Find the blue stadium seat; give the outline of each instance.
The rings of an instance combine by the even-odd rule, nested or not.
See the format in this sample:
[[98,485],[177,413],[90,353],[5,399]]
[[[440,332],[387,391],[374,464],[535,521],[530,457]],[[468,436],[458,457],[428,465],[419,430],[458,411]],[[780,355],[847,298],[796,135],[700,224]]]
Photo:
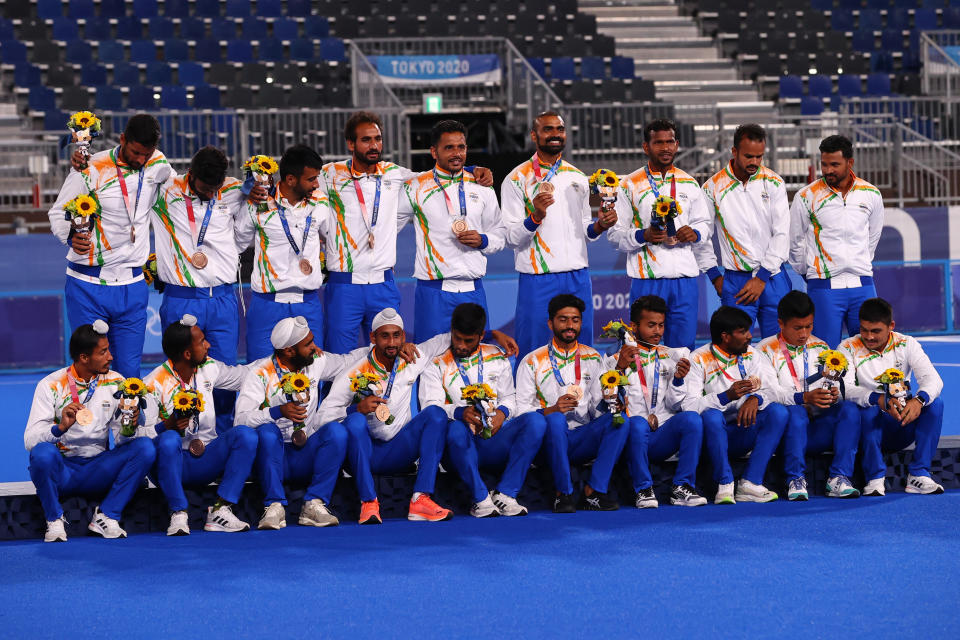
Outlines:
[[175,18],[181,18],[190,14],[190,7],[189,0],[164,0],[164,15],[165,15]]
[[324,16],[307,16],[304,22],[304,37],[316,39],[324,38],[329,36],[329,22]]
[[242,37],[249,40],[261,40],[267,38],[267,25],[266,21],[259,19],[249,19],[242,22]]
[[212,18],[220,16],[220,3],[215,0],[202,0],[204,1],[195,2],[193,15],[198,17],[207,18]]
[[633,79],[635,76],[635,63],[633,58],[621,56],[615,56],[611,58],[611,75],[613,78],[624,79]]
[[95,15],[94,5],[93,0],[69,0],[69,8],[68,13],[70,17],[76,20],[82,19],[85,20]]
[[882,32],[881,41],[882,50],[890,52],[895,51],[903,51],[905,48],[905,40],[902,31],[894,29],[887,29]]
[[138,16],[123,16],[117,19],[116,28],[116,38],[120,40],[138,40],[143,38],[143,26],[141,20]]
[[59,131],[64,129],[67,122],[70,118],[70,115],[63,111],[53,109],[45,112],[44,117],[44,130],[53,131]]
[[156,48],[152,40],[136,40],[131,43],[129,60],[133,63],[145,63],[152,62],[157,60]]
[[606,78],[606,69],[603,57],[588,56],[581,59],[581,77],[584,79],[599,79],[601,80]]
[[878,96],[887,96],[891,94],[891,90],[890,75],[883,73],[872,73],[867,76],[867,95]]
[[98,111],[119,111],[123,109],[123,94],[118,87],[102,85],[97,87],[96,92],[96,105]]
[[56,96],[53,90],[47,87],[41,86],[34,86],[30,88],[28,96],[28,106],[30,110],[39,111],[48,111],[56,108]]
[[888,73],[893,71],[894,65],[893,55],[889,52],[884,50],[879,50],[870,55],[870,72],[883,72]]
[[197,86],[205,84],[204,71],[203,66],[196,62],[183,62],[178,65],[178,84],[185,86]]
[[155,109],[156,103],[153,88],[140,85],[135,85],[130,87],[128,95],[128,102],[127,107],[130,110],[143,111],[150,111]]
[[550,71],[552,81],[571,81],[576,79],[575,66],[573,58],[569,57],[556,57],[551,60]]
[[228,41],[227,46],[226,58],[228,62],[248,63],[253,61],[252,47],[249,41],[245,40],[235,39]]
[[907,30],[910,28],[910,17],[907,9],[900,7],[888,11],[887,15],[886,28],[890,29]]
[[273,36],[282,40],[293,40],[299,37],[298,26],[295,20],[287,18],[281,18],[273,21]]
[[546,79],[547,76],[546,71],[546,64],[544,58],[538,57],[534,57],[532,58],[527,58],[527,61],[534,70],[542,79]]
[[914,15],[914,23],[913,28],[919,30],[934,30],[938,29],[936,9],[930,8],[920,8],[915,10]]
[[314,42],[312,39],[298,38],[291,41],[290,46],[290,59],[298,61],[312,61],[316,59],[316,54],[314,46]]
[[280,0],[257,0],[256,5],[256,15],[263,17],[279,17],[283,14]]
[[160,103],[160,107],[166,109],[177,109],[181,110],[190,108],[187,97],[185,88],[177,85],[169,85],[162,88]]
[[54,18],[64,15],[63,8],[63,4],[62,0],[37,0],[36,5],[36,14],[38,18],[45,20],[51,20]]
[[194,92],[194,108],[199,109],[212,109],[210,110],[220,109],[220,93],[218,88],[213,86],[203,84],[195,87]]
[[273,38],[264,38],[259,41],[258,52],[258,59],[262,61],[281,61],[285,59],[284,48],[282,43],[279,39]]
[[172,19],[166,16],[158,16],[149,20],[148,25],[150,38],[154,40],[166,40],[174,37],[175,25]]
[[172,70],[169,64],[164,61],[156,61],[146,64],[145,80],[145,84],[151,86],[160,86],[170,84],[172,80]]
[[118,17],[126,14],[127,6],[126,0],[100,0],[99,5],[99,15],[105,19],[109,19],[111,17]]
[[872,9],[885,10],[890,8],[890,0],[866,0],[866,7]]
[[107,83],[107,69],[103,65],[97,64],[88,64],[82,66],[81,73],[81,84],[88,87],[106,85]]
[[828,75],[810,75],[808,82],[808,95],[823,98],[828,98],[833,92],[832,80]]
[[92,59],[91,50],[92,46],[88,43],[82,40],[77,39],[67,43],[65,50],[65,62],[72,64],[86,64],[90,63]]
[[806,116],[816,116],[821,114],[824,110],[824,103],[819,97],[803,96],[800,103],[800,114]]
[[35,86],[41,86],[43,83],[41,72],[38,66],[25,62],[14,65],[14,86],[27,88]]
[[97,50],[97,58],[101,63],[112,64],[125,61],[125,53],[123,45],[119,42],[115,40],[104,40],[99,42]]
[[321,59],[329,61],[342,62],[346,61],[346,54],[343,39],[332,38],[323,38],[321,41],[320,49]]
[[251,4],[250,0],[227,0],[225,15],[229,18],[247,18],[251,16]]
[[198,41],[204,39],[206,36],[206,24],[201,20],[181,20],[180,25],[180,32],[179,36],[181,39]]
[[158,12],[157,0],[133,0],[133,15],[135,15],[145,19],[157,17]]
[[875,37],[872,31],[866,30],[861,31],[853,31],[851,42],[851,47],[854,51],[867,52],[872,52],[875,48]]
[[52,30],[52,39],[62,41],[70,41],[78,38],[78,30],[76,21],[70,18],[64,17],[58,17],[53,19]]
[[112,84],[120,86],[134,86],[140,84],[140,71],[136,65],[128,63],[119,63],[114,66]]
[[308,17],[311,13],[311,5],[310,0],[287,0],[287,6],[286,15],[293,17]]
[[214,18],[210,24],[210,34],[213,39],[222,41],[226,41],[237,37],[237,27],[235,22],[228,18]]
[[164,42],[163,49],[163,56],[166,61],[171,62],[179,62],[190,60],[189,51],[189,47],[187,41],[182,39],[169,39]]
[[11,40],[15,40],[16,38],[13,22],[0,16],[0,41]]
[[836,31],[840,31],[847,32],[855,30],[853,14],[848,11],[842,11],[836,10],[832,12],[831,19],[831,28]]
[[811,8],[821,11],[833,11],[833,0],[811,0]]
[[837,0],[837,7],[842,10],[851,11],[855,10],[860,9],[861,5],[861,0]]
[[950,6],[945,8],[942,15],[943,19],[943,27],[946,29],[956,29],[960,28],[960,5],[956,6]]
[[222,61],[223,57],[219,41],[209,38],[196,42],[194,49],[194,58],[196,61],[213,63]]
[[864,9],[860,11],[858,30],[881,31],[883,21],[880,10],[874,9]]
[[779,77],[779,95],[780,99],[789,98],[801,98],[803,95],[803,83],[801,77],[794,75],[787,75]]
[[87,20],[84,27],[84,39],[90,41],[103,41],[110,40],[112,36],[111,34],[112,30],[109,20],[105,17],[99,18],[95,17]]
[[838,77],[837,94],[841,97],[861,97],[863,94],[862,84],[859,76],[850,74],[843,74]]

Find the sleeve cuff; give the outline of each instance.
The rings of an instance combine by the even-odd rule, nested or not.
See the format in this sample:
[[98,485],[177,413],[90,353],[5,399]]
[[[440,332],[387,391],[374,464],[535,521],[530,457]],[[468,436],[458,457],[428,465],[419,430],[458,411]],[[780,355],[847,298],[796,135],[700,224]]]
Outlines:
[[537,231],[540,225],[533,220],[531,216],[528,215],[524,220],[523,225],[528,231],[532,233]]
[[356,404],[352,404],[347,408],[346,413],[348,416],[358,412],[358,405]]
[[868,401],[870,405],[877,405],[882,394],[878,392],[872,392],[869,397]]
[[702,237],[699,231],[695,229],[693,229],[693,230],[696,235],[696,241],[694,241],[698,243],[701,241],[701,237]]
[[719,268],[715,266],[708,269],[707,273],[708,279],[712,282],[718,278],[722,277],[722,273]]
[[728,397],[727,392],[722,392],[717,395],[718,402],[724,406],[729,404],[730,400]]
[[463,414],[466,408],[465,406],[460,406],[455,409],[453,416],[455,420],[463,420]]
[[767,283],[772,275],[770,271],[763,267],[760,267],[753,275],[758,278],[764,282]]
[[763,397],[758,394],[751,394],[750,398],[751,397],[753,397],[757,398],[758,402],[758,407],[759,407],[763,406],[764,402],[764,401]]
[[916,397],[921,400],[921,401],[925,407],[929,404],[930,400],[929,394],[925,391],[922,390],[917,392]]
[[52,427],[51,429],[51,433],[53,437],[58,438],[62,436],[63,435],[59,428],[59,424],[55,423]]
[[794,394],[794,401],[796,405],[802,405],[804,404],[803,397],[803,393],[801,392],[797,392],[795,393]]
[[602,232],[597,230],[595,221],[589,225],[587,230],[587,234],[588,238],[592,239],[596,239],[600,236]]
[[510,412],[508,408],[503,405],[499,405],[497,409],[504,413],[505,419],[509,418],[510,414]]
[[678,378],[674,376],[672,380],[672,382],[673,386],[678,387],[682,386],[686,380],[682,378]]
[[282,416],[281,406],[278,405],[270,408],[268,413],[273,420],[279,420]]
[[477,165],[468,165],[470,166],[465,166],[463,167],[463,171],[465,171],[469,173],[474,173],[477,167]]
[[481,242],[479,247],[480,251],[486,249],[489,243],[488,238],[486,234],[480,234]]
[[544,415],[544,409],[542,408],[538,409],[537,408],[536,412],[542,415]]
[[155,426],[154,428],[157,435],[159,435],[165,431],[166,431],[166,428],[163,422],[158,422]]

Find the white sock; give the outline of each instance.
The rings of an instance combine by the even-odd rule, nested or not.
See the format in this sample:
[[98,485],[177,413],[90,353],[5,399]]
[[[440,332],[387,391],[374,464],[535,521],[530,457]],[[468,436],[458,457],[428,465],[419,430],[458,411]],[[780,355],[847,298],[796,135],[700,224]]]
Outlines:
[[414,492],[411,498],[411,502],[414,502],[424,493],[420,492]]

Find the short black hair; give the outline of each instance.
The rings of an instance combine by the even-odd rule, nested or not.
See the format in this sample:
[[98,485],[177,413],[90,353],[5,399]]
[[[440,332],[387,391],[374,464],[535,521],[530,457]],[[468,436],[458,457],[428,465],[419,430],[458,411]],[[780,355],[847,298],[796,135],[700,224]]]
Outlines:
[[658,118],[646,124],[643,131],[644,142],[649,143],[652,137],[652,132],[657,131],[672,131],[677,138],[677,126],[672,120],[663,118]]
[[162,337],[162,349],[165,356],[173,362],[177,362],[183,358],[183,353],[191,347],[193,339],[191,331],[192,327],[183,325],[181,322],[177,321],[169,325],[164,331]]
[[749,315],[741,309],[730,306],[721,306],[711,315],[710,324],[711,342],[718,345],[722,343],[722,334],[725,333],[731,334],[738,329],[745,329],[749,330],[753,323]]
[[822,140],[819,146],[820,153],[834,153],[840,151],[845,159],[849,159],[853,157],[853,146],[851,141],[848,137],[837,134],[826,137]]
[[355,142],[357,137],[356,132],[357,127],[362,124],[376,124],[382,133],[383,125],[380,116],[375,113],[368,111],[358,111],[351,115],[347,121],[344,128],[344,135],[345,139],[350,141]]
[[663,298],[655,295],[648,295],[637,298],[631,305],[630,312],[631,322],[639,322],[642,315],[643,311],[649,311],[666,315],[668,310],[666,302]]
[[69,343],[69,350],[70,356],[73,361],[77,361],[81,355],[90,355],[98,345],[100,340],[106,336],[95,331],[92,324],[84,324],[76,328],[72,334]]
[[814,302],[807,293],[797,290],[792,290],[782,297],[777,307],[778,319],[785,321],[796,318],[805,318],[815,314],[815,309]]
[[481,335],[485,333],[486,321],[486,311],[482,306],[474,303],[463,303],[454,308],[451,318],[451,329],[466,335]]
[[859,310],[859,320],[869,322],[880,322],[886,325],[890,325],[893,319],[893,312],[892,307],[889,302],[879,297],[875,297],[865,300],[862,304]]
[[552,320],[562,308],[572,307],[578,309],[582,315],[586,307],[584,301],[572,294],[559,294],[550,300],[548,306],[548,317]]
[[194,178],[210,185],[221,185],[225,180],[228,163],[226,156],[220,149],[212,146],[205,146],[196,152],[191,160],[189,171]]
[[462,133],[466,139],[467,133],[467,128],[463,123],[455,120],[443,120],[434,125],[430,132],[431,140],[431,146],[436,147],[439,143],[444,133]]
[[136,114],[130,118],[126,125],[124,132],[124,137],[126,141],[135,142],[149,148],[156,148],[159,142],[160,134],[160,125],[156,118],[148,114]]
[[752,141],[759,142],[766,142],[766,131],[761,125],[753,123],[739,125],[734,133],[733,144],[734,148],[739,148],[739,145],[744,137]]
[[562,121],[563,119],[562,115],[557,111],[553,110],[547,110],[537,114],[534,118],[531,124],[531,131],[536,132],[537,124],[540,119],[544,117],[555,117],[560,118]]
[[282,181],[288,175],[292,175],[298,177],[302,176],[305,168],[310,168],[318,170],[322,169],[323,165],[323,161],[319,153],[309,146],[302,144],[296,144],[286,150],[280,160],[279,165],[279,176]]

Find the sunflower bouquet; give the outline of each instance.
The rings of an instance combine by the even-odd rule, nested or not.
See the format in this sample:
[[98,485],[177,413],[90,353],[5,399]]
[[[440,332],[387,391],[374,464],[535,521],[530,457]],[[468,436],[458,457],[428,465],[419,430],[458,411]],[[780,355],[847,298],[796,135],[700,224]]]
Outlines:
[[603,399],[609,412],[613,414],[613,422],[614,426],[621,426],[625,421],[622,413],[625,403],[625,392],[624,388],[630,384],[627,377],[618,371],[614,370],[609,370],[601,375],[600,382]]
[[177,420],[187,417],[197,418],[204,410],[205,406],[202,394],[198,391],[193,389],[185,389],[177,392],[173,398],[173,413]]
[[848,368],[848,363],[846,358],[842,352],[835,350],[824,350],[818,357],[818,362],[820,366],[820,372],[822,376],[827,382],[828,388],[839,382],[845,374]]
[[605,203],[610,203],[615,202],[617,197],[616,190],[620,183],[619,178],[616,173],[610,170],[601,168],[592,174],[588,180],[592,193],[600,196],[601,200]]
[[[310,393],[311,381],[305,374],[298,372],[289,372],[284,374],[280,381],[280,389],[287,397],[289,402],[294,402],[302,406],[306,406],[310,400]],[[306,439],[303,430],[306,424],[302,422],[293,422],[294,431],[293,438],[294,443],[301,447]]]
[[909,392],[910,384],[907,380],[903,371],[896,368],[888,368],[873,380],[880,384],[884,393],[888,399],[892,399],[897,402],[902,410],[911,396]]
[[131,377],[124,380],[114,394],[114,397],[120,400],[114,417],[119,417],[121,427],[120,434],[127,437],[132,437],[136,431],[136,422],[134,418],[137,409],[143,410],[147,407],[145,397],[150,390],[144,382],[138,378]]
[[101,133],[101,121],[92,112],[86,111],[80,111],[73,114],[67,122],[67,127],[72,131],[72,141],[78,143],[79,150],[86,158],[90,157],[89,148],[92,138],[98,137]]
[[676,235],[677,231],[675,223],[675,219],[683,212],[678,201],[664,194],[660,194],[655,200],[652,207],[652,226],[658,229],[662,229],[666,231],[668,237],[667,244],[676,244]]
[[480,415],[483,426],[483,428],[480,434],[482,438],[487,439],[491,438],[493,434],[488,421],[488,416],[492,415],[496,410],[493,403],[497,396],[491,387],[486,382],[467,385],[461,389],[461,399],[477,410]]
[[[263,186],[269,190],[273,185],[273,175],[277,173],[279,169],[278,163],[272,157],[265,155],[254,155],[242,166],[248,178],[252,177],[255,182]],[[267,211],[269,207],[267,202],[258,203],[257,211],[261,213]]]
[[629,326],[622,320],[613,320],[607,323],[602,329],[601,337],[604,338],[617,340],[618,344],[621,348],[625,345],[636,346],[636,341],[632,334]]
[[148,257],[147,261],[142,267],[141,266],[145,282],[148,286],[152,284],[158,293],[162,293],[166,284],[159,279],[158,270],[157,258],[155,253],[151,253]]
[[92,228],[94,220],[102,214],[102,208],[95,194],[91,193],[78,195],[64,205],[65,219],[70,220],[74,233],[88,233]]
[[[377,395],[381,392],[380,387],[381,377],[375,373],[369,372],[360,372],[350,378],[350,390],[354,393],[353,402],[358,403],[364,398],[373,395]],[[388,426],[393,423],[395,419],[386,403],[378,404],[375,414],[376,418]]]

